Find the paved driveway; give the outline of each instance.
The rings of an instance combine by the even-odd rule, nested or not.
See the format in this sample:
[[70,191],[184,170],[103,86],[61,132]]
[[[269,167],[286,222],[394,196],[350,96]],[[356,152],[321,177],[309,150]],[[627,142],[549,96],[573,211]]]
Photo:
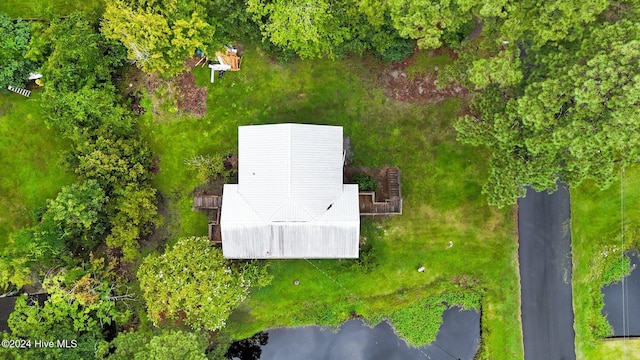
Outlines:
[[572,304],[571,274],[572,270],[570,228],[570,205],[568,187],[564,184],[560,184],[558,190],[550,195],[545,192],[537,193],[531,189],[527,189],[527,196],[518,202],[519,208],[519,254],[522,304],[521,305],[525,360],[554,360],[575,359],[575,335],[573,327],[574,318]]

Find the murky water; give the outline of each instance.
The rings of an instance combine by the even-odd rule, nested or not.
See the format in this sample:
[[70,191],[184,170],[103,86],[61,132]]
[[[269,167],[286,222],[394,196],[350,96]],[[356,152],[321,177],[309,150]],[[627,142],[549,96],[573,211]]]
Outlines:
[[633,271],[624,280],[602,288],[602,292],[604,296],[604,306],[602,311],[613,328],[615,337],[624,336],[640,336],[640,260],[637,253],[628,253]]
[[315,326],[295,328],[281,328],[273,329],[241,344],[235,344],[228,355],[230,359],[293,360],[397,360],[426,359],[435,360],[472,359],[478,350],[480,337],[480,314],[474,311],[461,311],[457,308],[451,308],[444,312],[442,325],[435,342],[428,346],[417,348],[410,347],[402,340],[398,338],[389,324],[382,322],[371,328],[358,319],[350,320],[342,324],[337,332],[328,329]]

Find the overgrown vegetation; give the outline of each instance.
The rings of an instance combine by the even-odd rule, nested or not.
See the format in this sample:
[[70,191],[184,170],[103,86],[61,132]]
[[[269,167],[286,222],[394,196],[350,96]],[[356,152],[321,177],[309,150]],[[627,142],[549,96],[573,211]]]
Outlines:
[[216,154],[209,154],[205,155],[195,155],[192,157],[184,159],[184,164],[189,168],[194,171],[198,180],[201,184],[205,184],[212,179],[220,178],[225,182],[231,175],[231,171],[225,167],[226,155]]
[[12,21],[6,14],[0,13],[0,38],[3,40],[0,43],[0,61],[3,65],[0,69],[0,91],[6,92],[8,86],[19,87],[23,87],[28,80],[29,74],[35,70],[37,66],[34,62],[24,58],[30,36],[30,27],[29,23],[22,21]]
[[[640,248],[637,235],[640,228],[640,214],[633,204],[640,200],[640,169],[637,165],[625,169],[624,179],[616,182],[607,190],[600,190],[594,182],[588,181],[571,191],[572,201],[572,240],[574,271],[573,276],[573,292],[576,336],[576,351],[579,358],[590,359],[606,358],[611,354],[616,354],[621,357],[628,357],[637,352],[640,344],[630,341],[604,342],[600,339],[612,335],[612,329],[601,312],[603,307],[603,296],[601,290],[603,286],[619,280],[630,271],[628,258],[622,256],[625,251]],[[624,216],[624,240],[621,224]],[[624,207],[620,204],[624,198]]]
[[358,184],[359,191],[370,191],[375,192],[377,188],[377,183],[374,177],[370,175],[363,173],[358,173],[353,176],[351,180],[354,183]]
[[472,310],[480,311],[481,297],[480,289],[475,289],[471,287],[460,292],[449,292],[443,293],[438,296],[431,296],[392,313],[389,318],[397,334],[406,339],[409,344],[416,346],[425,344],[429,344],[435,340],[441,324],[443,313],[447,308],[454,307],[459,307],[465,310]]
[[[266,268],[253,263],[232,266],[231,262],[223,258],[221,249],[213,248],[208,238],[198,237],[182,238],[163,254],[159,256],[153,255],[147,256],[139,268],[137,275],[146,301],[149,318],[157,325],[164,320],[181,320],[196,330],[216,331],[224,327],[231,311],[247,298],[251,286],[267,286],[271,278],[267,275]],[[215,306],[203,306],[203,304],[215,304]]]

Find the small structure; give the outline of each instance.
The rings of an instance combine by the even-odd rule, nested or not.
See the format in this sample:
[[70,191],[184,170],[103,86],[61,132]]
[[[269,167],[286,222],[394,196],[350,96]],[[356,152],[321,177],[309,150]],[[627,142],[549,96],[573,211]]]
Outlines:
[[211,68],[211,83],[214,83],[215,75],[215,71],[239,71],[241,64],[241,58],[237,54],[237,49],[229,46],[225,46],[227,50],[225,55],[221,52],[217,52],[215,53],[218,64],[209,64],[209,68]]
[[359,253],[359,231],[358,186],[354,184],[343,184],[343,129],[338,126],[295,124],[276,124],[256,126],[242,126],[238,128],[239,156],[238,184],[225,184],[220,225],[224,258],[243,259],[274,258],[357,258]]
[[208,238],[215,243],[221,243],[219,226],[220,218],[220,209],[222,205],[222,196],[216,195],[209,195],[202,194],[194,196],[194,203],[192,209],[197,210],[206,211],[212,220],[208,222]]
[[26,97],[30,97],[31,91],[26,89],[14,87],[12,86],[8,86],[8,90],[16,93]]
[[389,168],[386,172],[386,185],[388,189],[388,198],[381,201],[376,201],[375,192],[359,192],[359,203],[360,215],[368,216],[379,215],[393,215],[402,214],[402,201],[400,181],[400,172],[398,168]]

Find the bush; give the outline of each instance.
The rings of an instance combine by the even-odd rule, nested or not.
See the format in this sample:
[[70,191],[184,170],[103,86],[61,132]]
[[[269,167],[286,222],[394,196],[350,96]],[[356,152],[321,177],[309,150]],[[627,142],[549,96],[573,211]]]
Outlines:
[[202,329],[213,331],[223,328],[232,310],[245,300],[251,286],[268,284],[269,279],[265,268],[256,268],[256,264],[250,264],[241,269],[232,267],[230,261],[224,258],[221,250],[213,247],[208,239],[200,237],[182,238],[162,255],[153,254],[145,258],[137,273],[147,308],[148,315],[155,325],[164,320],[180,320],[194,329]]
[[188,166],[192,170],[196,172],[196,177],[199,183],[203,184],[207,183],[210,179],[221,177],[225,182],[229,177],[231,172],[225,168],[225,164],[226,156],[222,154],[216,154],[212,155],[198,155],[184,159],[184,164]]
[[465,38],[471,33],[476,26],[475,20],[469,20],[454,31],[445,30],[442,36],[442,40],[444,45],[451,48],[458,46],[462,41]]
[[370,175],[362,173],[361,173],[354,175],[351,180],[353,183],[357,183],[359,188],[359,191],[376,191],[377,187],[377,182],[376,182],[375,178]]
[[441,324],[444,311],[449,307],[458,306],[466,310],[474,309],[479,310],[482,290],[478,288],[476,284],[470,283],[468,287],[464,288],[458,285],[456,289],[445,292],[437,296],[433,296],[413,304],[392,314],[389,319],[392,323],[397,334],[407,340],[408,344],[415,346],[420,346],[427,345],[435,340]]
[[2,40],[0,43],[0,73],[0,91],[7,91],[8,86],[12,86],[21,87],[25,85],[28,79],[29,73],[35,71],[37,67],[36,63],[24,58],[27,48],[28,42],[30,35],[30,27],[29,23],[19,20],[15,22],[5,14],[0,13],[0,37]]
[[398,36],[393,39],[391,44],[383,50],[379,50],[374,47],[374,54],[383,60],[389,62],[399,62],[409,57],[413,54],[415,46],[415,40],[403,38]]

